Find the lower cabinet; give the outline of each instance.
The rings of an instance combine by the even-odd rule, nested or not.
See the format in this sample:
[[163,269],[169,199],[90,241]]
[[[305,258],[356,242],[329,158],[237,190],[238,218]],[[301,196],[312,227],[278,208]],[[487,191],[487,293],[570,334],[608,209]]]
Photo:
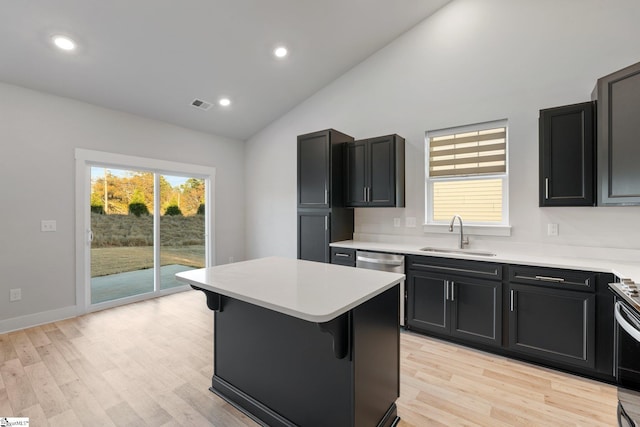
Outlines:
[[544,360],[585,368],[595,368],[596,308],[596,294],[538,286],[515,284],[509,284],[509,349]]
[[329,245],[331,241],[330,234],[330,212],[317,211],[315,212],[298,212],[298,259],[321,262],[330,262],[329,249]]
[[502,299],[502,282],[428,272],[409,270],[407,275],[408,305],[407,328],[422,331],[430,331],[479,343],[497,346],[501,346],[502,319],[501,315]]
[[613,381],[614,322],[613,315],[613,296],[606,285],[614,279],[611,274],[523,265],[504,265],[500,263],[408,255],[406,259],[407,329],[472,346],[500,354],[608,381]]

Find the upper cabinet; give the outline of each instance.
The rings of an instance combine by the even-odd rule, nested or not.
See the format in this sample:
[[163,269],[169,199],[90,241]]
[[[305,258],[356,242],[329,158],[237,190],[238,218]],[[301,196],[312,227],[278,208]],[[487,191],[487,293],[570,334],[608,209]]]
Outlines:
[[598,102],[597,125],[598,146],[597,151],[598,168],[597,177],[597,197],[598,205],[608,206],[623,205],[640,205],[640,138],[640,62],[599,79],[597,83],[596,93]]
[[345,179],[345,204],[349,207],[405,207],[405,139],[394,134],[385,136],[355,141],[347,144],[345,155],[346,174]]
[[342,182],[343,172],[343,162],[344,142],[353,141],[352,137],[337,131],[330,129],[298,136],[297,143],[298,208],[327,208],[343,205],[343,186]]
[[539,161],[539,206],[594,206],[594,174],[595,132],[594,125],[595,101],[541,110],[539,120],[539,148],[540,152]]

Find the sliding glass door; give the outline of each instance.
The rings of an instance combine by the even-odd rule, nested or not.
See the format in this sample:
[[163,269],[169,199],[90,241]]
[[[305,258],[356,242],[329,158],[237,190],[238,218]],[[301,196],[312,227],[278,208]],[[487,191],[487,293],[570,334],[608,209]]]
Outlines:
[[92,238],[90,255],[91,277],[91,304],[95,304],[152,292],[154,291],[154,174],[147,171],[98,167],[91,167],[91,196],[90,201]]
[[[94,310],[185,289],[185,285],[175,280],[175,273],[210,265],[211,254],[208,227],[212,223],[207,200],[213,176],[184,173],[168,173],[148,168],[103,164],[87,161],[85,178],[89,181],[83,188],[89,190],[90,196],[85,199],[84,211],[89,212],[86,229],[86,256],[84,264],[89,271],[84,273],[88,284],[82,298]],[[181,165],[182,169],[190,169]]]
[[160,175],[160,198],[161,204],[160,227],[160,255],[161,271],[159,289],[166,289],[183,285],[174,278],[175,273],[195,268],[201,268],[205,266],[205,183],[203,179],[182,176]]

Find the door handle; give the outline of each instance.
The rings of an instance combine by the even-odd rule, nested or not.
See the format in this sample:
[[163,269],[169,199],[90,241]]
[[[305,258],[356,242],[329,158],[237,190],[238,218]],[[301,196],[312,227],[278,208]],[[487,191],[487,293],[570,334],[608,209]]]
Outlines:
[[622,304],[618,301],[615,305],[615,311],[614,309],[615,318],[618,324],[632,337],[637,341],[640,342],[640,331],[625,319],[624,318],[621,311],[624,311],[629,317],[632,314],[622,306]]
[[94,239],[94,235],[92,230],[88,230],[88,242],[91,243],[92,243]]

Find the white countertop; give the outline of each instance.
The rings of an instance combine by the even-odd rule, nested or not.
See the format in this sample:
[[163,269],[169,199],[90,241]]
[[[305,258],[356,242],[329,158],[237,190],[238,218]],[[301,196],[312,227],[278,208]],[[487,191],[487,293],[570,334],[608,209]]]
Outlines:
[[[441,253],[420,251],[421,247],[432,246],[427,244],[419,245],[407,243],[374,242],[353,240],[332,243],[331,247],[335,247],[383,252],[448,258],[463,259],[510,264],[530,265],[546,267],[612,273],[621,278],[628,278],[640,283],[640,262],[620,261],[605,258],[606,249],[602,250],[603,254],[595,257],[571,256],[572,248],[567,246],[567,255],[563,255],[540,253],[520,247],[516,249],[499,248],[495,250],[484,248],[480,250],[495,253],[497,256],[478,256],[469,254]],[[479,250],[472,247],[468,251]],[[455,249],[453,246],[442,249]]]
[[404,279],[404,274],[376,271],[294,259],[274,257],[259,259],[176,273],[176,278],[180,281],[233,298],[305,320],[319,323],[329,321],[394,286]]

